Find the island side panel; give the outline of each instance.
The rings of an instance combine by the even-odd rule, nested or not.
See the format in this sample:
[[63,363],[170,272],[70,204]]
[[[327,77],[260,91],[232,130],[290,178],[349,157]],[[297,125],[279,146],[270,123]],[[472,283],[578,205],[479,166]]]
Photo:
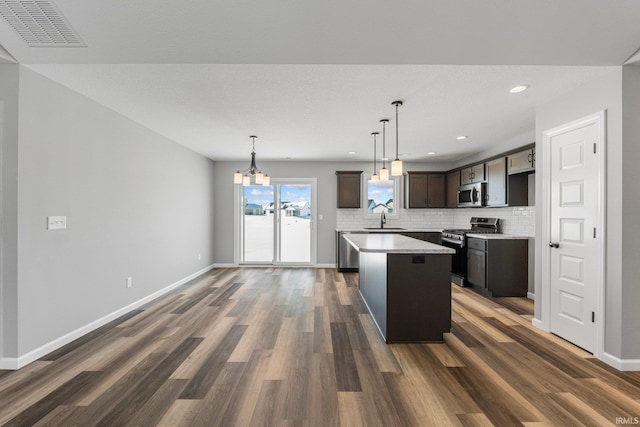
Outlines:
[[359,290],[367,306],[383,337],[386,337],[387,319],[387,253],[360,252],[359,257],[360,268],[359,271]]
[[386,338],[387,342],[443,342],[443,333],[451,331],[451,285],[450,281],[451,261],[451,255],[437,254],[388,254],[387,261],[387,309]]

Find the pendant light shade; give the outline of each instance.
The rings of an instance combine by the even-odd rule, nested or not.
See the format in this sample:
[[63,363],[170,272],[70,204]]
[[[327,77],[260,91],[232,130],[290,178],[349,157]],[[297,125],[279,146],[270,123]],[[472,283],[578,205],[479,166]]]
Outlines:
[[377,166],[376,162],[377,148],[377,135],[379,135],[379,132],[372,132],[372,135],[374,140],[374,144],[373,165],[373,173],[371,177],[371,181],[379,181],[379,177],[377,174]]
[[240,184],[244,186],[250,186],[251,184],[252,176],[255,184],[256,185],[270,186],[270,178],[257,168],[255,157],[256,157],[255,148],[255,139],[258,137],[253,135],[249,137],[252,139],[252,143],[251,160],[249,168],[248,168],[242,172],[238,170],[234,175],[234,184]]
[[395,123],[396,129],[396,156],[395,160],[391,164],[391,176],[399,176],[403,174],[403,165],[401,160],[399,160],[398,145],[399,145],[398,140],[398,107],[403,105],[403,101],[395,101],[391,104],[395,106],[396,112],[396,119]]
[[381,169],[380,168],[379,179],[381,181],[385,181],[389,180],[389,171],[386,167],[386,125],[389,120],[387,119],[383,119],[379,121],[383,124],[383,133],[382,131],[383,138],[383,142],[382,159],[383,165]]

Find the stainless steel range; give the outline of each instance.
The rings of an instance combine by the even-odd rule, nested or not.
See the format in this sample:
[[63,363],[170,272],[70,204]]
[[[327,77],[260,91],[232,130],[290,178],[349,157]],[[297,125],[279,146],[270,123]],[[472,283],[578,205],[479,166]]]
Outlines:
[[466,238],[467,234],[495,234],[500,232],[500,219],[496,218],[472,217],[470,221],[471,228],[467,229],[445,229],[442,233],[442,245],[456,250],[456,254],[452,256],[452,267],[451,271],[452,275],[451,281],[461,286],[467,286],[466,280],[467,270],[467,251]]

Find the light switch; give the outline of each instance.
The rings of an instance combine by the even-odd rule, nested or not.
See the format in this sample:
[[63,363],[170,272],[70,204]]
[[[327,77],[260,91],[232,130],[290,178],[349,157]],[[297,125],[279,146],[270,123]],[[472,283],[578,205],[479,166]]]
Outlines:
[[49,230],[53,230],[66,229],[66,216],[48,216],[47,219],[47,229]]

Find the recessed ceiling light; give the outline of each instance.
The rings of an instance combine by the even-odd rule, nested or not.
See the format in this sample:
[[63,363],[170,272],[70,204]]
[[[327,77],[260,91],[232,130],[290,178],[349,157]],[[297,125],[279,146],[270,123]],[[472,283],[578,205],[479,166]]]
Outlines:
[[468,136],[462,135],[455,138],[458,140],[464,140],[468,138]]
[[519,93],[524,91],[528,89],[529,87],[529,85],[519,85],[510,89],[510,93]]
[[438,154],[436,152],[432,151],[430,152],[428,152],[427,155],[433,155]]
[[354,151],[349,151],[348,154],[353,155],[357,153]]

